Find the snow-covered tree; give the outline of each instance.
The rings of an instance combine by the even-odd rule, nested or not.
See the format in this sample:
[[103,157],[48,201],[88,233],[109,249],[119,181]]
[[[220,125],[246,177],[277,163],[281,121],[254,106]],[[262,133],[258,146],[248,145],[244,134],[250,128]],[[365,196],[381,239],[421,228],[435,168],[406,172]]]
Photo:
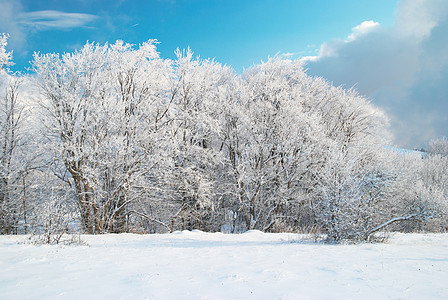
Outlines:
[[387,162],[387,150],[383,147],[388,143],[387,122],[385,115],[354,90],[345,90],[340,87],[334,87],[317,77],[308,87],[308,108],[320,116],[322,128],[325,138],[325,150],[322,154],[323,162],[311,170],[314,179],[313,186],[314,198],[311,205],[314,209],[316,218],[331,240],[354,239],[365,239],[368,231],[382,220],[379,216],[384,213],[384,196],[392,178]]
[[44,100],[42,105],[45,109],[49,137],[54,143],[54,151],[70,175],[70,181],[75,190],[84,228],[88,233],[99,233],[107,231],[122,231],[126,217],[125,209],[136,198],[135,190],[145,190],[140,185],[142,180],[157,163],[151,159],[160,119],[165,91],[164,81],[167,71],[167,64],[159,57],[155,47],[155,42],[151,40],[135,49],[130,45],[119,41],[113,45],[103,45],[87,44],[79,51],[62,55],[56,54],[34,55],[34,66]]
[[5,51],[8,35],[2,34],[0,37],[0,151],[0,233],[12,233],[27,232],[27,228],[28,198],[27,194],[28,178],[30,174],[35,167],[34,163],[35,155],[33,148],[30,142],[32,135],[27,124],[27,120],[29,113],[26,107],[21,87],[25,77],[10,72],[6,67],[12,65],[11,56],[11,52]]
[[[1,159],[0,163],[1,209],[15,220],[11,224],[26,221],[29,211],[32,229],[44,227],[47,221],[34,215],[64,207],[64,214],[74,218],[70,226],[79,218],[83,230],[88,233],[135,231],[142,232],[172,231],[179,229],[223,230],[235,232],[252,229],[268,231],[317,229],[326,234],[331,241],[367,239],[371,234],[388,226],[402,230],[446,228],[447,195],[446,182],[446,139],[431,142],[427,157],[402,155],[388,149],[387,116],[354,90],[334,86],[322,78],[307,76],[302,62],[274,58],[248,69],[240,76],[231,69],[212,60],[195,57],[190,49],[177,51],[175,60],[163,60],[156,51],[156,41],[151,40],[136,47],[120,41],[103,45],[88,43],[79,51],[63,54],[34,54],[34,66],[42,123],[36,126],[33,119],[21,120],[23,108],[29,108],[18,101],[18,82],[14,75],[5,87],[0,122]],[[5,50],[7,35],[0,37],[0,58],[2,68],[10,64],[11,54]],[[70,214],[74,206],[78,212]]]
[[168,115],[172,140],[172,164],[170,178],[175,206],[175,211],[171,221],[173,226],[178,222],[183,229],[199,228],[200,229],[219,230],[219,225],[213,224],[213,218],[222,195],[222,188],[225,184],[222,175],[225,164],[224,158],[219,149],[219,136],[221,129],[218,100],[224,86],[228,84],[230,70],[211,60],[203,60],[198,57],[193,57],[193,52],[188,49],[183,51],[176,50],[177,59],[172,62],[174,71],[171,81],[171,87],[170,98],[172,102]]
[[242,119],[240,138],[233,160],[234,172],[239,191],[238,196],[240,205],[238,213],[243,217],[246,229],[271,230],[274,225],[279,222],[295,224],[297,209],[302,203],[305,185],[303,181],[312,158],[319,146],[315,142],[319,140],[319,128],[318,119],[304,111],[303,98],[299,91],[309,78],[305,74],[301,63],[276,59],[272,59],[267,62],[252,68],[244,74],[242,86],[241,108],[245,115]]
[[447,137],[442,137],[442,138],[430,141],[429,147],[427,151],[430,155],[435,155],[448,156],[448,140],[445,138]]
[[21,133],[22,109],[18,101],[18,94],[19,80],[4,74],[6,85],[3,89],[4,93],[1,98],[0,121],[0,146],[1,148],[0,155],[0,227],[2,232],[14,232],[17,226],[18,221],[20,217],[20,202],[16,200],[17,195],[15,192],[19,183],[20,177],[20,162],[17,161],[17,153],[21,137]]
[[9,34],[2,33],[1,35],[0,33],[0,71],[4,69],[12,64],[12,52],[10,52],[6,51],[7,41],[8,37],[9,39]]
[[[387,122],[383,113],[354,91],[335,87],[320,78],[311,78],[304,72],[302,62],[283,60],[276,58],[270,60],[247,71],[244,75],[242,103],[247,120],[239,134],[243,137],[237,152],[238,156],[234,165],[238,183],[240,207],[238,213],[244,216],[246,229],[272,230],[276,226],[296,228],[306,220],[311,221],[308,225],[318,225],[328,233],[337,230],[342,234],[352,222],[366,222],[365,207],[361,203],[369,203],[371,212],[375,209],[383,188],[388,179],[382,170],[380,154],[386,139],[384,126]],[[346,209],[329,212],[330,207],[339,207],[341,203],[345,203]],[[347,223],[338,229],[332,227],[336,221]],[[331,236],[336,239],[345,238],[341,236]],[[364,232],[368,229],[366,224]]]

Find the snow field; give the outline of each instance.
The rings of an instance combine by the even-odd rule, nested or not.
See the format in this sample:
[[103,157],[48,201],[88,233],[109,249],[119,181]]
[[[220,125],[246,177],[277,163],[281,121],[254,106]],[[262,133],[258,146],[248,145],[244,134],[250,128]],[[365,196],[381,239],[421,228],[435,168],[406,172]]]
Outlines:
[[342,299],[448,299],[448,234],[394,234],[385,244],[331,245],[314,242],[303,235],[287,234],[271,234],[252,231],[238,235],[184,231],[160,235],[138,235],[130,234],[87,236],[82,237],[90,246],[37,246],[23,243],[28,239],[24,236],[0,236],[0,299]]

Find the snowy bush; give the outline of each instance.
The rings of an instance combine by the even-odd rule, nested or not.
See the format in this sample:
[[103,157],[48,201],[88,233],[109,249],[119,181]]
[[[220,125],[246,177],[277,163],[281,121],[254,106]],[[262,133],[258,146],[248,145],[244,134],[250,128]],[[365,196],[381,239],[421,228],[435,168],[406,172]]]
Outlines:
[[33,226],[32,235],[30,238],[33,243],[38,244],[81,244],[82,242],[79,235],[79,229],[77,228],[79,223],[79,217],[74,209],[59,199],[61,198],[52,197],[52,198],[42,203],[35,207],[32,222]]

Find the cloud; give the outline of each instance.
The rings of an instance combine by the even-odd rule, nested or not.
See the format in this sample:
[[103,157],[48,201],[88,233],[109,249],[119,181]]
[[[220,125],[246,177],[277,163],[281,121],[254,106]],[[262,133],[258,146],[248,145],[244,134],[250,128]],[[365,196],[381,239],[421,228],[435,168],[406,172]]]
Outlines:
[[371,21],[365,21],[360,24],[361,25],[355,26],[352,30],[352,34],[349,35],[346,41],[349,42],[354,40],[362,36],[367,34],[372,31],[376,29],[380,24],[374,21],[370,20]]
[[51,30],[61,30],[79,27],[85,27],[97,19],[98,17],[90,14],[72,13],[50,10],[34,11],[26,12],[20,1],[10,0],[0,0],[0,32],[10,33],[10,38],[8,42],[9,47],[23,50],[29,33],[34,31]]
[[8,40],[8,46],[11,48],[19,48],[23,46],[26,40],[26,34],[21,26],[17,23],[17,16],[23,9],[19,1],[12,1],[0,0],[0,32],[9,33],[10,37]]
[[448,51],[448,2],[444,0],[402,0],[397,4],[395,25],[391,27],[384,27],[373,21],[366,21],[354,27],[346,39],[335,39],[322,44],[318,55],[301,58],[306,61],[309,74],[325,77],[336,85],[354,86],[389,114],[396,145],[408,147],[424,147],[429,140],[448,134]]
[[96,16],[88,14],[74,13],[67,13],[58,11],[48,10],[38,11],[23,13],[19,15],[18,20],[18,24],[25,26],[35,29],[39,30],[54,29],[65,29],[67,28],[82,27],[98,18]]
[[297,58],[305,53],[305,51],[302,51],[298,52],[294,52],[278,53],[277,56],[279,56],[284,59],[290,59]]

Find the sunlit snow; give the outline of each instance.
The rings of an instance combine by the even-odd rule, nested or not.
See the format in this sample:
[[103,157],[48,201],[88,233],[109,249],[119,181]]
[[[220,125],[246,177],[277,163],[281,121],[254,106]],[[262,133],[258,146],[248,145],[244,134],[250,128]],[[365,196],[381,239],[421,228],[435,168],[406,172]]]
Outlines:
[[382,244],[332,245],[316,242],[301,235],[287,234],[271,234],[254,231],[238,235],[184,231],[160,235],[136,235],[132,234],[83,236],[89,246],[37,246],[24,243],[26,236],[0,236],[0,299],[7,299],[328,299],[443,299],[448,297],[448,234],[393,234],[387,243]]

